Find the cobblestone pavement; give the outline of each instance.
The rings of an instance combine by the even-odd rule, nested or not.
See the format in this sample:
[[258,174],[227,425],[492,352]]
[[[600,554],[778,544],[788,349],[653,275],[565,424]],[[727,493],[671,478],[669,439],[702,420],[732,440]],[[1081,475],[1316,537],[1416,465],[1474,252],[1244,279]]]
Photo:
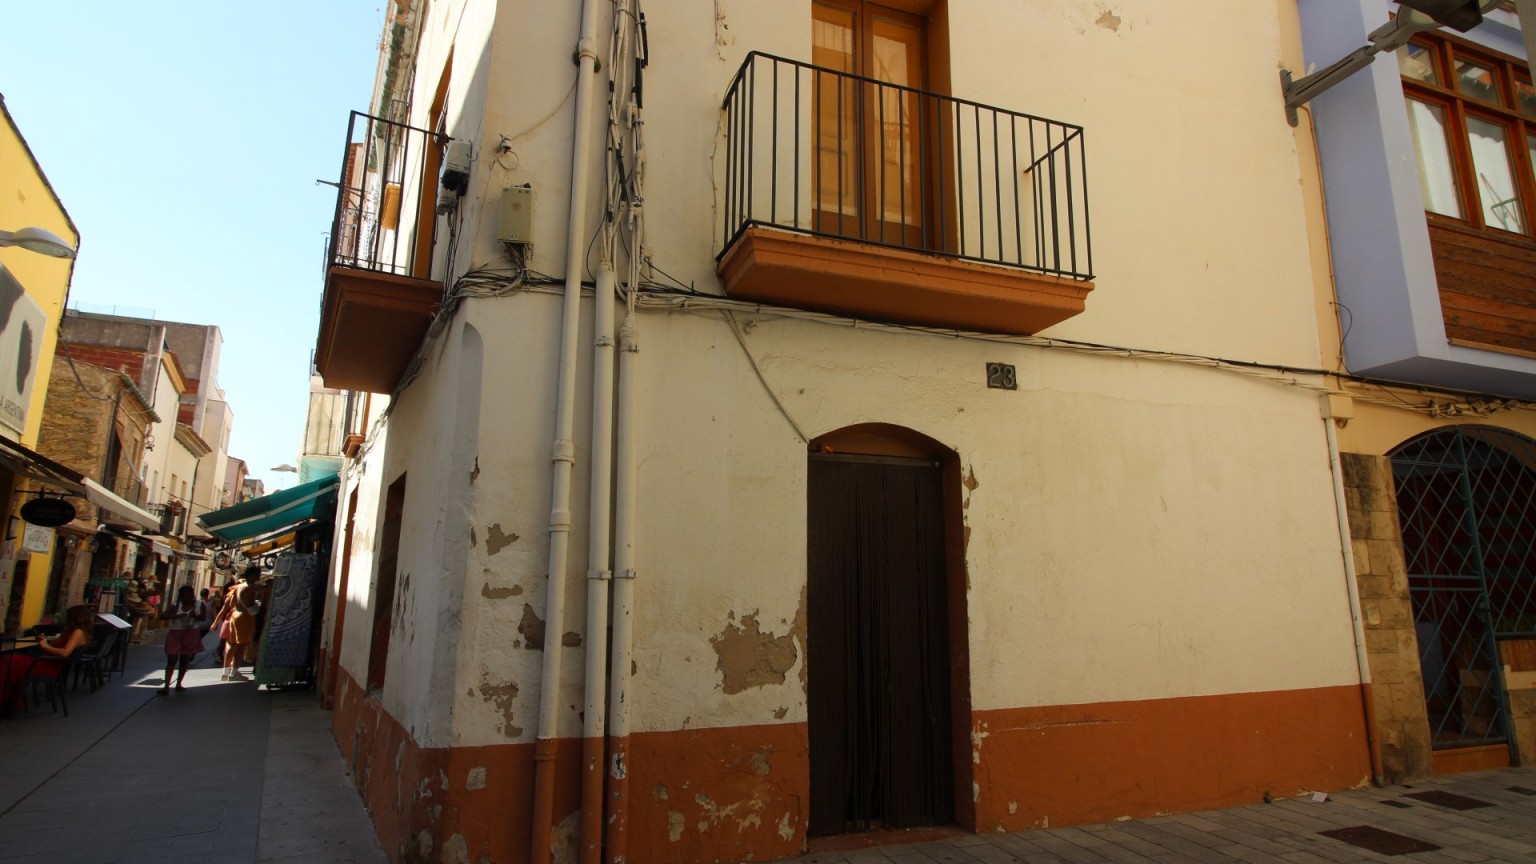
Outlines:
[[[928,842],[804,856],[794,860],[808,864],[1074,864],[1135,864],[1189,862],[1200,864],[1346,864],[1350,862],[1496,862],[1500,864],[1536,864],[1536,768],[1512,768],[1440,777],[1410,785],[1332,793],[1323,803],[1303,798],[1183,815],[1172,815],[1094,825],[1003,834],[969,835]],[[1388,851],[1371,851],[1349,839]]]
[[130,648],[127,671],[94,694],[85,686],[69,694],[69,717],[51,712],[47,704],[0,722],[0,862],[63,864],[102,862],[193,862],[200,864],[264,862],[382,862],[386,860],[329,732],[329,715],[319,708],[313,691],[273,692],[249,682],[223,682],[206,654],[188,675],[186,692],[158,696],[165,654],[157,641]]

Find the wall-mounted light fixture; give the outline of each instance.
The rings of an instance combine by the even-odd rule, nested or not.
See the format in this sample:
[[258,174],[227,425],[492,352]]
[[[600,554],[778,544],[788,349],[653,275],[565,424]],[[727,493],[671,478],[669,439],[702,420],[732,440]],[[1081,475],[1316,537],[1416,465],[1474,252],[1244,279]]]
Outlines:
[[1287,121],[1294,127],[1298,122],[1297,109],[1370,64],[1379,53],[1395,51],[1417,34],[1447,25],[1464,33],[1481,23],[1483,13],[1498,7],[1504,0],[1398,0],[1400,8],[1397,16],[1368,34],[1367,39],[1371,44],[1362,47],[1322,70],[1294,80],[1289,70],[1280,71]]
[[77,251],[65,239],[50,231],[37,227],[25,227],[14,231],[0,230],[0,247],[17,247],[52,257],[69,259],[75,257]]

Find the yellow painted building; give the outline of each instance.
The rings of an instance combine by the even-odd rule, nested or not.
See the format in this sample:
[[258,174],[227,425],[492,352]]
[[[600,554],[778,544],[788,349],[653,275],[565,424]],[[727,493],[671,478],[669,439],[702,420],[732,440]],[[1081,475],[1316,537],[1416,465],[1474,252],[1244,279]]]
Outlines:
[[[34,452],[39,433],[60,318],[65,307],[73,271],[73,259],[53,257],[18,246],[0,245],[0,338],[0,508],[4,513],[5,534],[0,539],[0,598],[6,628],[31,626],[46,611],[45,598],[52,561],[52,532],[35,532],[29,544],[25,525],[15,513],[28,497],[15,494],[30,475],[47,477],[53,473],[46,462],[37,462]],[[4,103],[0,102],[0,232],[14,232],[24,228],[41,228],[78,247],[79,233]],[[28,551],[27,546],[46,551]]]

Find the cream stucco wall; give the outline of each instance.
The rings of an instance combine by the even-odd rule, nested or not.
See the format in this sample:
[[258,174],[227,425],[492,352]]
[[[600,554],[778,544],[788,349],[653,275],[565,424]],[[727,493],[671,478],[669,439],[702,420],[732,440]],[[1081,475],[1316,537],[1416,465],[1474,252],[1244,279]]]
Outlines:
[[[744,337],[772,391],[808,436],[871,420],[907,426],[952,447],[977,485],[967,493],[971,701],[979,709],[1342,686],[1357,681],[1324,434],[1315,394],[1208,368],[761,317]],[[1226,7],[1220,18],[1155,0],[1092,8],[1075,3],[952,2],[954,94],[1086,127],[1097,281],[1086,312],[1049,332],[1067,338],[1311,367],[1321,362],[1301,158],[1278,104],[1277,66],[1296,60],[1279,1]],[[383,490],[404,471],[409,477],[385,707],[426,745],[531,742],[536,731],[540,654],[526,643],[543,616],[559,298],[539,290],[467,302],[347,476],[340,500],[359,491],[341,663],[356,680],[365,678]],[[783,681],[725,695],[710,639],[749,614],[775,638],[791,633],[805,584],[806,451],[718,315],[643,312],[637,393],[641,490],[635,720],[643,731],[805,720],[802,641]],[[458,266],[506,263],[494,239],[494,197],[503,185],[533,183],[538,199],[532,267],[560,275],[570,168],[570,92],[577,7],[477,2],[431,6],[412,104],[426,106],[453,39],[449,128],[479,153],[462,216]],[[748,49],[809,59],[809,2],[647,2],[652,60],[647,72],[648,244],[659,267],[704,291],[715,292],[721,96]],[[567,621],[544,623],[565,655],[560,735],[579,735],[589,397],[582,385],[578,405]],[[1015,363],[1022,379],[1018,393],[985,389],[983,363]],[[577,380],[590,381],[590,353],[584,346]],[[468,368],[480,368],[478,394],[465,383]]]

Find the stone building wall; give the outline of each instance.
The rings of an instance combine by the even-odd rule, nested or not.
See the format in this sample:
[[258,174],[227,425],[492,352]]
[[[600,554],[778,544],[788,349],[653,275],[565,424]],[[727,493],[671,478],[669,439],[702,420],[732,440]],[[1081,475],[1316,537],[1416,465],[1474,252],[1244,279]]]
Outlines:
[[1433,755],[1406,569],[1399,530],[1396,501],[1388,457],[1341,453],[1355,567],[1369,656],[1377,735],[1386,783],[1396,784],[1433,774]]
[[39,438],[39,453],[87,476],[98,478],[103,470],[108,426],[112,419],[112,406],[121,384],[120,372],[78,361],[73,364],[62,362],[54,364],[48,385],[47,406]]

